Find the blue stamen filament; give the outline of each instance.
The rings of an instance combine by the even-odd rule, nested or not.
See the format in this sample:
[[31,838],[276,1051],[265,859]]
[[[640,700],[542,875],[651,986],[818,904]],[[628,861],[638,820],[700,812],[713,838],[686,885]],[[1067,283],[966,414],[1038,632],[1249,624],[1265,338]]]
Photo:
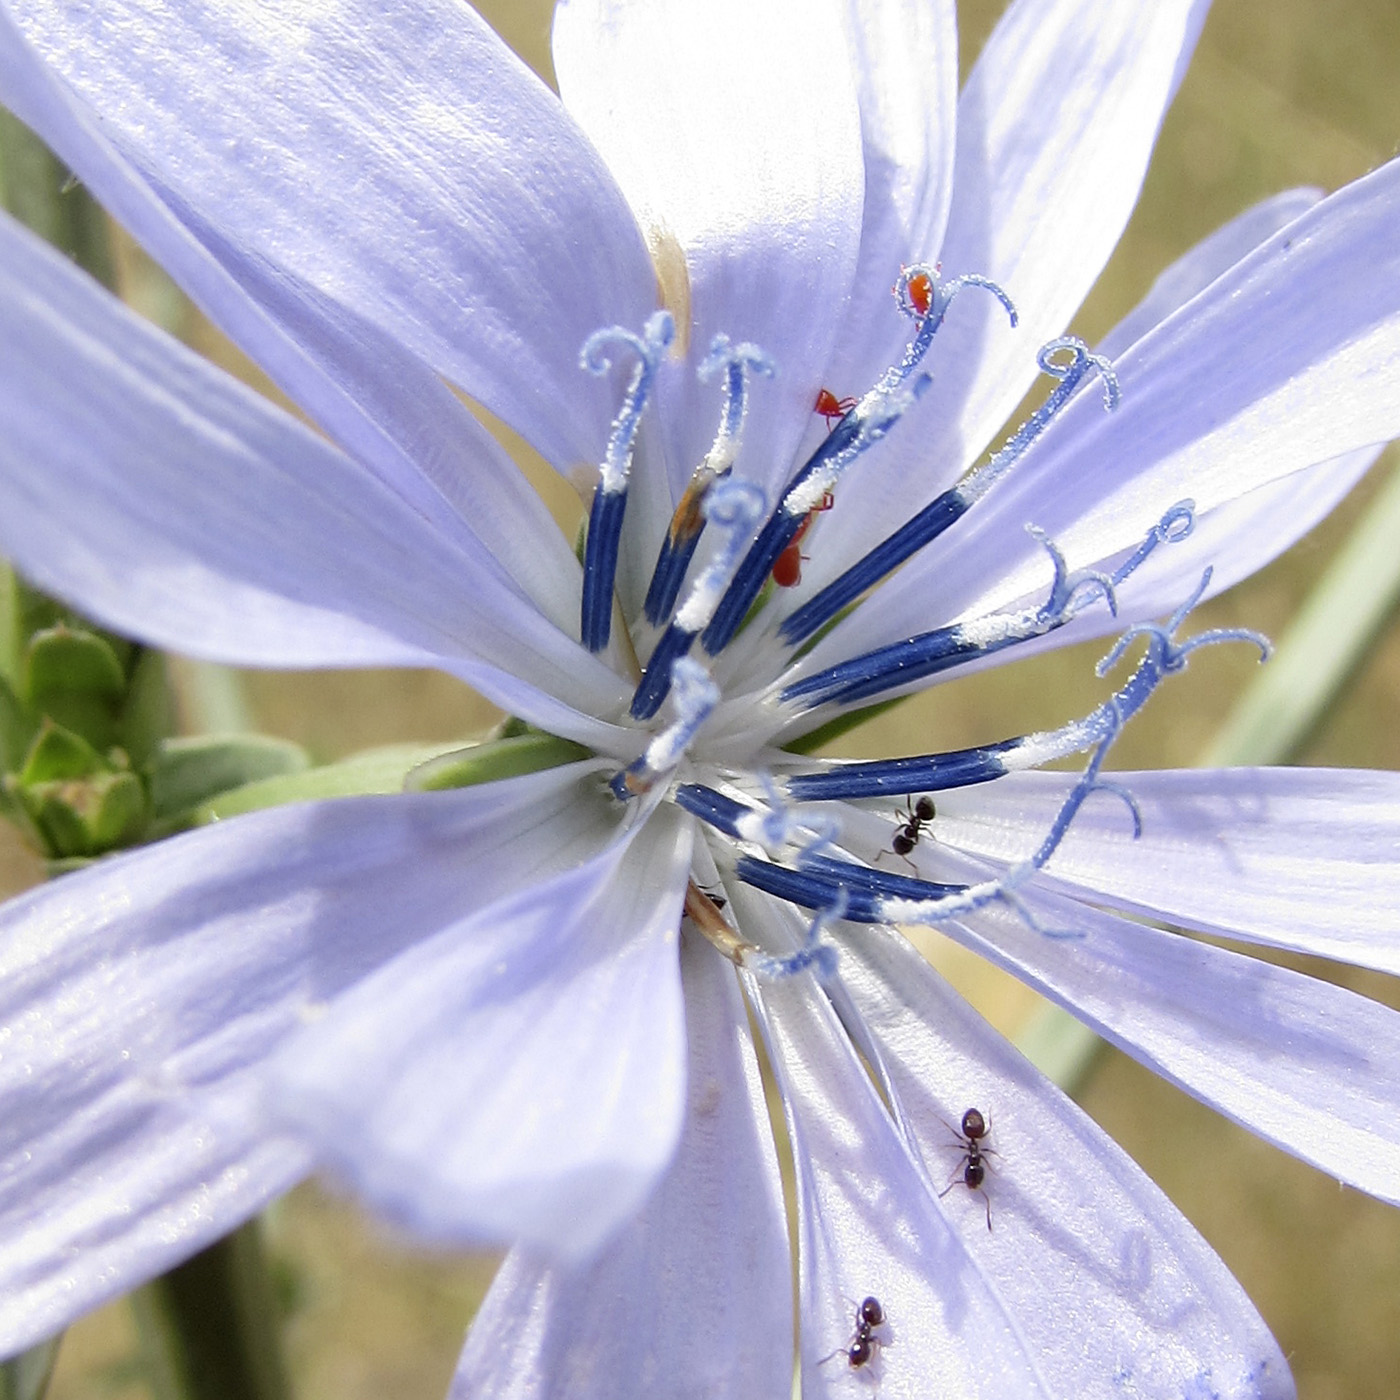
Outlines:
[[596,653],[606,648],[610,637],[613,594],[631,463],[636,436],[661,358],[674,336],[674,320],[665,310],[652,314],[640,336],[621,327],[607,327],[589,336],[580,353],[581,367],[597,375],[605,374],[613,362],[607,347],[619,344],[634,351],[637,361],[621,407],[613,422],[600,471],[600,480],[592,502],[585,551],[581,605],[580,637],[584,646]]
[[[799,645],[843,609],[954,524],[978,500],[1020,460],[1086,376],[1096,369],[1104,378],[1106,409],[1115,410],[1120,399],[1116,376],[1109,362],[1074,337],[1063,337],[1046,343],[1036,356],[1043,371],[1060,381],[1049,397],[988,462],[938,497],[785,619],[778,632],[782,640],[793,646]],[[1073,352],[1070,362],[1062,364],[1055,357],[1065,349]]]
[[1183,500],[1169,509],[1112,577],[1095,571],[1070,572],[1059,549],[1041,531],[1028,527],[1050,555],[1054,571],[1050,592],[1042,605],[1015,613],[996,614],[940,628],[876,649],[789,684],[779,694],[784,703],[797,704],[799,714],[827,703],[853,704],[1045,634],[1067,624],[1094,600],[1101,599],[1116,615],[1116,589],[1162,542],[1175,542],[1189,534],[1194,524],[1194,504]]
[[1090,714],[1060,730],[983,748],[986,780],[1077,751],[1090,751],[1090,758],[1036,849],[1005,873],[977,884],[945,884],[888,872],[850,859],[819,854],[817,848],[833,839],[828,833],[798,849],[788,862],[770,857],[768,846],[792,842],[796,831],[820,824],[793,814],[788,801],[869,795],[870,791],[911,793],[925,788],[917,763],[931,766],[952,755],[932,755],[924,760],[905,760],[906,779],[878,789],[853,790],[843,780],[859,770],[866,777],[879,764],[842,764],[819,774],[789,777],[783,791],[767,793],[769,816],[747,803],[700,784],[685,784],[674,794],[678,804],[729,837],[738,848],[731,857],[734,877],[776,898],[819,912],[842,906],[842,917],[855,922],[941,924],[1001,901],[1046,936],[1078,936],[1072,932],[1041,927],[1021,900],[1017,891],[1052,859],[1083,804],[1097,792],[1117,797],[1126,806],[1135,837],[1141,832],[1141,814],[1130,792],[1101,776],[1102,765],[1125,724],[1138,712],[1165,677],[1183,669],[1190,654],[1201,647],[1228,641],[1249,641],[1267,658],[1269,644],[1258,634],[1240,629],[1214,629],[1177,643],[1173,635],[1208,586],[1211,574],[1207,569],[1197,589],[1164,625],[1143,624],[1128,628],[1099,665],[1099,675],[1117,662],[1134,640],[1145,637],[1149,646],[1126,684]]
[[[708,656],[717,656],[731,641],[780,557],[809,514],[834,487],[849,465],[888,433],[932,382],[928,375],[915,373],[956,295],[965,287],[976,286],[990,291],[1004,304],[1015,325],[1016,312],[1005,292],[989,279],[972,275],[941,282],[933,269],[921,265],[903,270],[895,291],[902,310],[916,320],[916,330],[901,358],[838,424],[790,479],[776,511],[764,525],[700,640]],[[921,308],[911,297],[909,288],[921,278],[927,290],[927,304]]]
[[746,341],[734,346],[725,335],[715,336],[709,352],[696,373],[703,381],[724,370],[724,389],[720,425],[712,446],[687,485],[662,542],[643,608],[645,618],[656,627],[662,625],[672,612],[705,524],[704,502],[712,486],[728,474],[738,452],[747,411],[747,378],[752,372],[771,377],[774,371],[773,361],[760,348]]
[[702,505],[703,514],[725,532],[725,542],[694,585],[685,603],[658,641],[635,692],[630,711],[633,719],[647,720],[658,711],[670,685],[674,664],[688,653],[694,641],[714,613],[745,540],[767,505],[762,490],[752,483],[727,478],[712,485]]

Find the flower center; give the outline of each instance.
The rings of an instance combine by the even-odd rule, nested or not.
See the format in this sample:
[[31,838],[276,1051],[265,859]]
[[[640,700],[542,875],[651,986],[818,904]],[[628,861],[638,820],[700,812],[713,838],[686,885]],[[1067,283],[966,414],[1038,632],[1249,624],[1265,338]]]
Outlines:
[[[939,924],[1000,900],[1033,921],[1016,890],[1051,858],[1082,804],[1095,792],[1112,792],[1140,822],[1132,795],[1099,776],[1107,753],[1123,726],[1196,647],[1227,639],[1268,645],[1254,633],[1214,630],[1178,644],[1174,634],[1206,589],[1211,572],[1165,626],[1132,626],[1099,666],[1101,676],[1136,638],[1146,638],[1147,650],[1125,683],[1090,714],[1063,727],[957,751],[864,762],[813,760],[762,745],[762,738],[810,715],[838,718],[901,695],[931,677],[1062,627],[1099,602],[1117,615],[1117,590],[1160,546],[1186,538],[1195,524],[1192,501],[1173,504],[1113,571],[1071,570],[1056,544],[1030,522],[1027,527],[1049,554],[1054,576],[1043,602],[925,631],[804,674],[791,671],[829,626],[922,548],[949,529],[1012,470],[1089,374],[1102,377],[1106,410],[1117,408],[1119,389],[1111,364],[1072,336],[1054,339],[1039,350],[1038,366],[1057,383],[1047,398],[1001,449],[758,637],[768,687],[748,698],[758,736],[734,764],[696,759],[697,740],[722,701],[709,667],[747,626],[756,625],[776,592],[800,581],[802,544],[819,516],[832,509],[849,466],[892,431],[932,381],[921,364],[956,295],[971,286],[996,296],[1016,325],[1016,308],[998,285],[975,274],[942,281],[935,266],[903,268],[893,294],[915,329],[903,353],[858,401],[821,390],[813,409],[829,424],[826,436],[789,478],[772,509],[760,488],[731,474],[742,444],[751,378],[777,372],[761,348],[717,336],[698,373],[721,381],[721,419],[712,446],[693,471],[661,541],[639,621],[654,638],[629,708],[633,721],[650,722],[669,699],[673,718],[609,784],[619,802],[640,801],[638,816],[667,798],[701,821],[718,874],[815,913],[804,946],[775,959],[739,937],[714,900],[692,880],[685,905],[698,927],[732,959],[769,975],[835,970],[822,930],[837,917],[863,922]],[[930,793],[977,784],[1081,751],[1090,759],[1037,849],[1001,875],[968,883],[931,879],[911,857],[937,817]],[[612,428],[588,522],[580,635],[591,651],[603,650],[610,638],[620,543],[636,434],[675,324],[662,310],[637,334],[615,327],[597,333],[582,348],[583,367],[602,374],[614,346],[629,349],[637,361]],[[874,856],[843,840],[833,803],[905,797],[887,848]],[[712,527],[708,560],[686,587],[703,535]],[[909,875],[879,865],[887,853],[906,863]]]

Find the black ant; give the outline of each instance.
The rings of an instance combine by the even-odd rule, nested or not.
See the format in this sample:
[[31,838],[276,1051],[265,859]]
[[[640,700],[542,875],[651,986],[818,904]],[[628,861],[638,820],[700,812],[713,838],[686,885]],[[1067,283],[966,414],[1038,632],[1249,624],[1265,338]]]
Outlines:
[[701,886],[701,891],[710,901],[714,905],[717,910],[723,910],[727,904],[727,900],[725,896],[717,891],[712,891],[708,888]]
[[908,860],[908,855],[919,842],[924,827],[930,824],[936,816],[935,804],[928,796],[922,796],[912,805],[907,799],[903,810],[895,813],[898,822],[891,843],[891,850],[913,868],[913,863]]
[[879,1300],[873,1296],[868,1296],[857,1306],[855,1316],[856,1326],[852,1340],[846,1348],[839,1348],[823,1360],[821,1365],[839,1355],[845,1355],[852,1370],[864,1367],[872,1361],[881,1345],[886,1344],[876,1331],[885,1321],[885,1313]]
[[965,1110],[961,1120],[961,1134],[956,1133],[963,1155],[947,1187],[939,1195],[941,1200],[957,1183],[959,1172],[963,1183],[969,1190],[980,1191],[984,1198],[988,1231],[992,1229],[990,1217],[990,1202],[983,1185],[988,1164],[984,1160],[987,1156],[996,1155],[995,1150],[983,1145],[983,1140],[990,1134],[990,1123],[976,1107]]

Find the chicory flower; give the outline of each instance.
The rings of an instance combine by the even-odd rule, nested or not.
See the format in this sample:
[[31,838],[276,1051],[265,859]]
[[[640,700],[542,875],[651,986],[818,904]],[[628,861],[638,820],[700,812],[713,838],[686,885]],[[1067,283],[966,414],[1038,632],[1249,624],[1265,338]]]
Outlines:
[[[0,225],[0,547],[39,585],[152,644],[245,666],[437,665],[580,753],[576,761],[493,784],[293,806],[220,823],[64,878],[0,913],[0,1346],[17,1349],[207,1243],[322,1161],[384,1213],[438,1241],[516,1241],[462,1357],[459,1394],[787,1394],[796,1345],[805,1394],[1288,1395],[1279,1351],[1221,1263],[1125,1156],[962,1003],[888,925],[926,921],[1005,966],[1222,1112],[1363,1189],[1400,1200],[1397,1014],[1324,982],[1158,927],[1159,923],[1394,970],[1400,785],[1383,773],[1099,773],[1106,745],[1188,653],[1183,606],[1259,567],[1322,516],[1400,428],[1400,168],[1387,167],[1327,199],[1297,191],[1252,211],[1184,259],[1095,354],[1061,334],[1122,230],[1206,5],[1018,0],[958,96],[952,4],[566,0],[554,26],[561,102],[456,0],[239,3],[0,4],[0,93],[323,431],[323,437],[155,332],[9,223]],[[880,765],[802,758],[793,746],[831,720],[971,668],[1124,628],[1147,652],[1097,711],[1054,732]],[[582,560],[446,382],[457,384],[593,493]],[[801,1333],[794,1341],[786,1215],[747,1013],[754,1015],[781,1090],[796,1171]],[[1041,369],[1058,381],[1043,411],[968,475]],[[1072,751],[1091,755],[1082,777],[1029,771]]]

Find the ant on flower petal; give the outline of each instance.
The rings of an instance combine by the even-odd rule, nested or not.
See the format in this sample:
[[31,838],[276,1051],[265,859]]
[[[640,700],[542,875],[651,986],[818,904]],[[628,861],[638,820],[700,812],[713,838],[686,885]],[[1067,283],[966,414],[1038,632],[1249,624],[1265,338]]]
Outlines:
[[[911,804],[907,799],[904,809],[896,812],[897,823],[889,851],[905,860],[914,869],[913,862],[908,860],[909,854],[919,842],[924,828],[934,820],[936,813],[935,805],[931,798],[923,796]],[[882,851],[881,856],[887,853]]]
[[888,1340],[879,1336],[875,1330],[883,1325],[886,1319],[883,1306],[875,1296],[867,1296],[856,1308],[855,1321],[856,1325],[851,1341],[847,1346],[833,1351],[818,1364],[822,1365],[840,1355],[845,1355],[851,1368],[858,1369],[870,1364],[881,1347],[889,1344]]
[[983,1143],[991,1131],[990,1120],[975,1106],[964,1111],[961,1121],[961,1134],[945,1123],[957,1139],[963,1154],[946,1188],[938,1194],[941,1200],[957,1183],[960,1173],[962,1182],[969,1190],[978,1191],[983,1195],[986,1212],[987,1228],[991,1232],[990,1201],[983,1185],[986,1171],[990,1165],[985,1159],[999,1154]]

